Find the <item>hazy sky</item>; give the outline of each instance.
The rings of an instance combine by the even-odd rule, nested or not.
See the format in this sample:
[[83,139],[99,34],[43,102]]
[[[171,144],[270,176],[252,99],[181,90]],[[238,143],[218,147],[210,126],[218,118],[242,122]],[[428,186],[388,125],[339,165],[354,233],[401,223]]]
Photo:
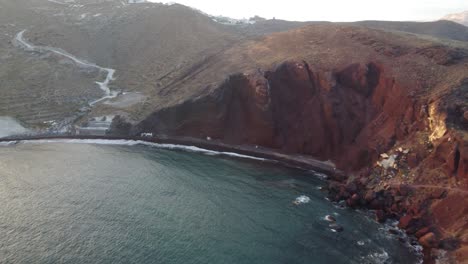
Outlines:
[[425,21],[436,20],[449,13],[460,12],[468,9],[468,0],[227,0],[181,0],[173,1],[149,0],[155,2],[176,2],[199,9],[211,15],[222,15],[237,18],[247,18],[257,15],[267,18],[273,18],[304,21],[309,20],[347,21],[366,20],[402,20]]

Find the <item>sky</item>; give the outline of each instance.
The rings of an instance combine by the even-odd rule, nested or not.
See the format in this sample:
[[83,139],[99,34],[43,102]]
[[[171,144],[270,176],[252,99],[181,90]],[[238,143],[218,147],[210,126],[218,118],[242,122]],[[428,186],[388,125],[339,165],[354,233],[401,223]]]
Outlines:
[[301,21],[336,21],[379,20],[408,21],[431,21],[439,19],[447,14],[460,12],[468,10],[468,0],[227,0],[173,0],[171,1],[149,0],[153,2],[174,2],[193,7],[211,15],[221,15],[236,18],[249,18],[256,15],[270,19],[274,17],[278,19]]

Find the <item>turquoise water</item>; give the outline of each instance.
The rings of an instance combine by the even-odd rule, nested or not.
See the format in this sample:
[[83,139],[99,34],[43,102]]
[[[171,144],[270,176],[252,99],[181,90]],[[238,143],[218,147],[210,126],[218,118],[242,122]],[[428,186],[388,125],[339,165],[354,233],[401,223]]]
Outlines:
[[[416,263],[417,257],[411,250],[385,231],[382,226],[369,219],[362,213],[347,209],[339,209],[325,199],[319,188],[325,184],[311,173],[284,168],[268,162],[244,160],[142,146],[130,146],[52,143],[48,144],[22,143],[17,145],[0,147],[0,263],[239,263]],[[341,233],[332,232],[323,218],[328,214],[333,215],[344,229]],[[304,194],[312,199],[308,204],[293,205],[292,201]]]

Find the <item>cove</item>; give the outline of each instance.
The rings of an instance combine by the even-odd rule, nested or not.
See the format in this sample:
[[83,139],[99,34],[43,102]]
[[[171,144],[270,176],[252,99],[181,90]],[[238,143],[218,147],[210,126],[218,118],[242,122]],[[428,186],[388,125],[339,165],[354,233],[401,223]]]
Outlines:
[[[337,207],[325,199],[319,188],[326,184],[310,172],[290,169],[265,161],[208,155],[138,145],[137,146],[57,143],[22,143],[0,147],[0,256],[5,263],[51,263],[56,262],[79,263],[416,263],[420,260],[415,252],[363,213]],[[325,215],[332,215],[345,231],[333,232],[325,219]],[[307,203],[296,205],[292,202],[302,195],[311,198]]]

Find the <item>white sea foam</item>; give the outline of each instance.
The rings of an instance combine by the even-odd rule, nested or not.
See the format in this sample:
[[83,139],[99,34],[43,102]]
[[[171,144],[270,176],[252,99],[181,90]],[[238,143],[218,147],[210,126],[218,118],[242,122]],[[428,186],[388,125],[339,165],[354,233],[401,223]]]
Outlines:
[[366,256],[361,257],[361,258],[363,262],[361,263],[363,263],[382,264],[387,263],[390,258],[388,253],[385,250],[381,249],[380,250],[382,251],[378,252],[373,252],[369,254]]
[[10,141],[6,142],[0,142],[0,147],[9,146],[18,144],[18,141]]
[[[200,148],[195,146],[191,146],[172,144],[165,144],[155,143],[138,140],[117,140],[95,139],[42,139],[40,140],[28,140],[20,141],[20,143],[39,144],[55,143],[78,144],[84,144],[107,145],[120,145],[129,146],[142,145],[159,148],[165,149],[178,150],[201,153],[208,155],[218,155],[229,156],[239,158],[250,159],[264,161],[267,159],[246,155],[240,154],[232,152],[224,152],[216,151]],[[3,143],[9,143],[8,141]],[[18,141],[14,141],[15,143]]]
[[308,196],[302,195],[298,197],[294,200],[295,205],[296,204],[302,204],[309,203],[311,199]]
[[[395,237],[400,237],[398,238],[403,239],[405,247],[406,247],[412,252],[416,255],[417,255],[419,259],[417,263],[422,263],[423,261],[423,249],[421,245],[417,244],[416,245],[412,243],[413,241],[404,231],[398,228],[398,224],[399,222],[395,220],[387,220],[386,223],[379,228],[380,232],[379,233],[382,239],[395,239]],[[392,234],[390,233],[390,229],[397,232],[397,234]]]
[[22,126],[18,121],[10,117],[0,116],[0,138],[9,136],[13,135],[22,134],[27,132],[27,129]]
[[328,222],[336,222],[336,219],[330,215],[325,215],[327,216],[323,217],[323,221],[324,220]]
[[365,259],[366,261],[370,261],[370,263],[380,264],[384,264],[389,258],[389,257],[388,253],[384,250],[381,252],[375,252],[368,255]]

